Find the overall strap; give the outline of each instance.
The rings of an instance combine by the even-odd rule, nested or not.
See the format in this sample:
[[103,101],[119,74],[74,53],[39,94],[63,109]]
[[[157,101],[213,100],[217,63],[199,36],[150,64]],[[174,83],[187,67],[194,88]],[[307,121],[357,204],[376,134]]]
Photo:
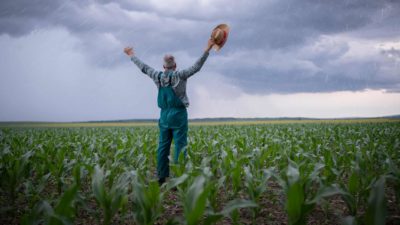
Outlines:
[[[172,72],[170,71],[166,72],[168,71],[164,72],[164,75],[165,73],[168,77],[168,83],[166,84],[169,84],[165,87],[172,86],[172,82],[171,84],[172,78]],[[161,76],[163,72],[161,72],[159,73],[157,79],[158,77],[158,81],[160,85],[161,86],[162,86],[161,83]]]
[[168,86],[173,86],[171,84],[171,80],[172,74],[171,72],[168,76],[169,76],[169,79]]
[[161,85],[161,76],[163,72],[159,72],[158,76],[157,76],[160,87]]

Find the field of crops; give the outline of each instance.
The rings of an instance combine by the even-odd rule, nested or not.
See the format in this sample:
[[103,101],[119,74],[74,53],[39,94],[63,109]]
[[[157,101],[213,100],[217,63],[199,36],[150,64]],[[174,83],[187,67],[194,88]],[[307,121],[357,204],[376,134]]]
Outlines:
[[158,131],[156,126],[131,127],[59,128],[0,128],[0,172],[1,176],[0,197],[0,224],[189,224],[355,224],[400,224],[400,122],[386,123],[359,123],[355,124],[327,123],[270,124],[204,126],[191,126],[189,130],[188,156],[180,159],[180,163],[171,167],[171,177],[163,187],[158,186],[155,166]]

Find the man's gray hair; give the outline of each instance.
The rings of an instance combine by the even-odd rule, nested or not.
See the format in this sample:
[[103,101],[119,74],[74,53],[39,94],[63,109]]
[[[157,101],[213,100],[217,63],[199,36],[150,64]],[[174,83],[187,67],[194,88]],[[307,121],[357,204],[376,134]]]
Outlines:
[[167,69],[173,69],[176,65],[174,56],[173,56],[169,54],[168,54],[164,56],[164,67]]

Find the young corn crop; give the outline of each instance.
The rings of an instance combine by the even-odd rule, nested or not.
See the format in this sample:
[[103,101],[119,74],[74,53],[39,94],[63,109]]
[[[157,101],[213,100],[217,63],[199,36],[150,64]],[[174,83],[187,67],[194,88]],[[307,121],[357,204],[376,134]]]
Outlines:
[[345,124],[335,123],[271,124],[200,126],[190,126],[186,158],[181,157],[179,164],[171,164],[171,176],[161,188],[157,183],[156,168],[156,153],[158,138],[157,126],[137,127],[89,128],[0,128],[0,224],[231,224],[372,224],[400,224],[400,122],[383,123],[361,123]]

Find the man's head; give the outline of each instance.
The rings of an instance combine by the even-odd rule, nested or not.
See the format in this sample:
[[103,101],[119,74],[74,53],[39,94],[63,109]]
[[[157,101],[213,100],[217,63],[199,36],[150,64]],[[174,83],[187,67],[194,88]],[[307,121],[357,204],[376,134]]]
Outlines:
[[164,64],[163,66],[165,70],[174,70],[176,69],[176,65],[174,56],[168,54],[164,56]]

